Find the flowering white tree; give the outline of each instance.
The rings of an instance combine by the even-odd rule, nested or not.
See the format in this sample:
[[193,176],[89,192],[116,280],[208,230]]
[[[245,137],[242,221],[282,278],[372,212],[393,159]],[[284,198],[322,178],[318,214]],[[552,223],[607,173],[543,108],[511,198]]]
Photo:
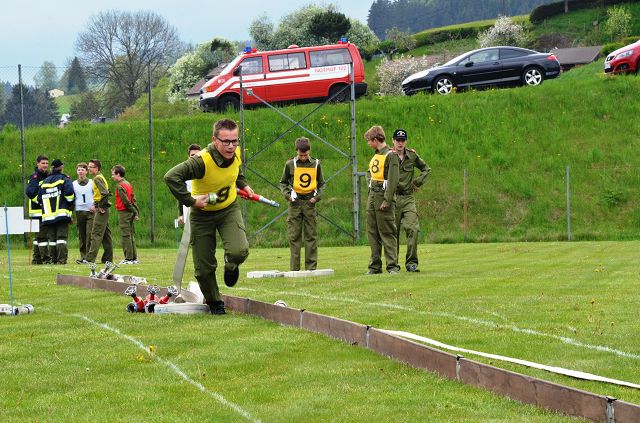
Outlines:
[[401,56],[395,60],[390,60],[383,58],[379,66],[377,71],[380,87],[379,94],[384,95],[398,95],[402,94],[401,84],[404,79],[412,74],[426,69],[430,67],[429,60],[426,56],[410,57]]
[[526,44],[526,35],[523,27],[513,22],[511,18],[504,16],[500,16],[496,21],[493,27],[489,28],[487,31],[481,32],[478,36],[479,43],[482,48],[487,47],[503,45],[520,46]]

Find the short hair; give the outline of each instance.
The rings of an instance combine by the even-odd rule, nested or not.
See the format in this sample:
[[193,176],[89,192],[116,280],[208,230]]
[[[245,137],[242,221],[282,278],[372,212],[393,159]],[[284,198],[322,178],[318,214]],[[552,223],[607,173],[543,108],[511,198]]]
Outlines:
[[120,164],[116,164],[112,169],[112,172],[122,177],[125,177],[125,171],[126,173],[125,167]]
[[198,144],[190,144],[188,148],[187,153],[189,153],[194,150],[201,151],[202,149],[200,145]]
[[76,169],[80,167],[86,169],[84,170],[88,170],[88,166],[86,162],[80,162],[76,165]]
[[214,123],[213,128],[213,136],[217,138],[218,134],[219,134],[220,130],[227,130],[231,131],[237,129],[238,127],[237,123],[230,119],[228,119],[224,118],[226,119],[221,119]]
[[93,164],[99,169],[97,170],[101,170],[101,164],[100,160],[96,159],[93,159],[89,160],[89,163]]
[[304,137],[301,137],[295,140],[296,151],[305,152],[306,152],[310,150],[310,142],[308,138]]
[[376,140],[380,142],[385,142],[386,138],[384,131],[382,127],[378,125],[375,125],[365,132],[364,136],[367,140],[371,141],[372,140]]
[[36,163],[40,163],[41,161],[46,160],[48,161],[49,160],[47,156],[43,155],[38,155],[36,159]]

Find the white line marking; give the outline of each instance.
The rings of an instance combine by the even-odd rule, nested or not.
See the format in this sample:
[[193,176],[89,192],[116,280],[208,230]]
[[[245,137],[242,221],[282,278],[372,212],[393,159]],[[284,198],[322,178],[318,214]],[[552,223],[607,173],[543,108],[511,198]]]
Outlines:
[[564,343],[578,347],[609,353],[622,357],[640,360],[640,355],[616,349],[606,346],[587,344],[568,337],[555,335],[542,332],[531,329],[521,328],[514,325],[507,325],[486,320],[477,319],[444,312],[427,312],[410,307],[401,305],[384,303],[370,303],[348,298],[342,298],[326,296],[322,296],[306,293],[282,291],[277,292],[261,289],[257,289],[241,287],[234,289],[275,294],[297,296],[315,299],[349,303],[353,304],[401,310],[419,314],[454,319],[481,326],[493,328],[503,328],[508,329],[514,332],[551,338]]
[[[203,393],[207,394],[223,405],[230,408],[239,414],[247,420],[253,422],[260,422],[260,420],[255,418],[247,411],[243,409],[238,405],[225,399],[220,393],[208,391],[206,387],[191,378],[181,370],[178,366],[171,362],[162,358],[156,354],[153,354],[156,360],[167,367],[187,382],[194,386]],[[91,324],[109,331],[129,341],[145,352],[151,354],[150,349],[137,339],[129,335],[123,333],[119,330],[104,323],[100,323],[80,314],[71,314],[70,316],[78,318],[83,320]],[[69,316],[64,313],[53,311],[59,314]]]

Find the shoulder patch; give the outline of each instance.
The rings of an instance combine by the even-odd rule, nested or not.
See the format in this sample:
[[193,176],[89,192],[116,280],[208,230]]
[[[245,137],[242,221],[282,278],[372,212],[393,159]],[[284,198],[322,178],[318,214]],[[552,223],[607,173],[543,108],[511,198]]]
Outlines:
[[411,148],[407,148],[408,151],[415,153],[416,151],[416,150]]

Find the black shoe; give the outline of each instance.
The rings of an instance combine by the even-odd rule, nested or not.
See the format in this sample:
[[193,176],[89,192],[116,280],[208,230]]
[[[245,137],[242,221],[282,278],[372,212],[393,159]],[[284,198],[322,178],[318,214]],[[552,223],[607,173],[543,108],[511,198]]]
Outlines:
[[408,272],[420,272],[420,270],[418,269],[416,264],[410,264],[406,266],[407,273]]
[[231,270],[225,269],[224,274],[224,281],[227,287],[232,287],[237,283],[239,276],[239,267],[237,267],[233,270]]
[[383,271],[369,270],[364,274],[366,275],[370,275],[381,274],[382,272]]
[[226,314],[226,313],[223,301],[219,301],[215,302],[211,303],[213,304],[209,304],[209,307],[212,315],[222,315]]

